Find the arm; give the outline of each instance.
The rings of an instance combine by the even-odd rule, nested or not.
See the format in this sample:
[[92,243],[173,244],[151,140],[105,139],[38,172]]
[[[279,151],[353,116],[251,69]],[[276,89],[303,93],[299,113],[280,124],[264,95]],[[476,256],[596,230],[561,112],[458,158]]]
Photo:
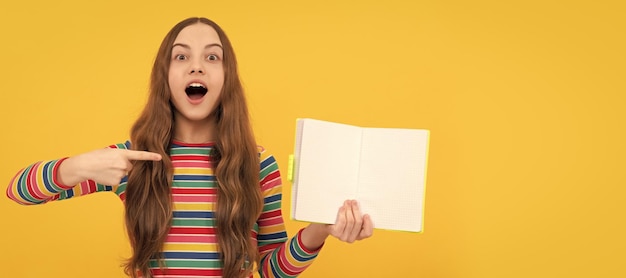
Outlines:
[[[35,163],[19,171],[10,182],[6,192],[8,197],[18,203],[26,205],[40,204],[55,200],[67,199],[76,196],[81,196],[100,191],[113,191],[120,195],[119,184],[124,181],[125,174],[130,168],[130,159],[142,159],[138,157],[151,153],[128,151],[130,143],[113,145],[108,148],[94,151],[73,157]],[[156,160],[155,156],[151,157]]]
[[63,184],[59,182],[57,173],[60,165],[66,158],[57,160],[37,162],[19,171],[12,179],[6,191],[7,197],[16,202],[23,205],[29,205],[45,203],[52,200],[72,197],[71,193],[62,194],[65,192],[71,191],[72,187]]
[[331,235],[341,241],[350,243],[371,237],[373,233],[373,224],[369,215],[362,215],[356,201],[347,199],[338,211],[336,222],[332,225],[316,223],[309,224],[306,228],[302,229],[292,238],[287,240],[281,209],[282,189],[280,174],[274,157],[268,155],[261,152],[261,187],[264,197],[264,206],[263,211],[258,221],[259,231],[257,237],[261,260],[259,271],[262,277],[296,277],[310,265],[317,256],[327,237]]
[[281,212],[282,188],[280,173],[274,157],[261,152],[261,187],[264,197],[264,206],[263,211],[258,221],[259,231],[257,237],[259,250],[261,257],[261,262],[259,268],[259,274],[263,277],[295,277],[305,270],[313,261],[320,249],[321,245],[314,249],[307,248],[302,241],[302,234],[305,230],[301,230],[293,237],[288,240]]

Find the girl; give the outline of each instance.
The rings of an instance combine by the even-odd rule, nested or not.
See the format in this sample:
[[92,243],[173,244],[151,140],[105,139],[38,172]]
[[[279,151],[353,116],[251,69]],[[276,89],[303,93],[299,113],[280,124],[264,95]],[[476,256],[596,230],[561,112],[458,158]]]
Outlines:
[[262,148],[257,146],[251,128],[242,86],[239,79],[234,51],[226,35],[218,25],[206,18],[189,18],[175,25],[162,41],[152,70],[150,92],[146,107],[131,129],[130,141],[68,158],[35,163],[18,172],[7,189],[7,196],[20,204],[39,204],[102,191],[115,192],[125,204],[125,222],[132,249],[132,255],[125,264],[125,272],[132,277],[250,277],[256,266],[261,277],[295,277],[310,265],[329,234],[347,243],[372,236],[373,226],[370,217],[361,215],[356,202],[348,200],[339,210],[335,225],[311,224],[288,240],[281,213],[281,179],[275,159]]

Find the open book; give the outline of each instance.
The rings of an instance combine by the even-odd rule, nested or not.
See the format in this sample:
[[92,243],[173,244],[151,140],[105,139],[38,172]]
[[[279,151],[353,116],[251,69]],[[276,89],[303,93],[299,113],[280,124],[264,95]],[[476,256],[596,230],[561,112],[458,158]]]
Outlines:
[[429,140],[429,130],[416,129],[382,128],[369,128],[311,119],[297,119],[295,147],[288,176],[293,183],[292,192],[291,218],[300,221],[334,224],[338,210],[346,199],[354,199],[358,201],[362,213],[371,215],[375,228],[401,231],[422,232],[426,174]]

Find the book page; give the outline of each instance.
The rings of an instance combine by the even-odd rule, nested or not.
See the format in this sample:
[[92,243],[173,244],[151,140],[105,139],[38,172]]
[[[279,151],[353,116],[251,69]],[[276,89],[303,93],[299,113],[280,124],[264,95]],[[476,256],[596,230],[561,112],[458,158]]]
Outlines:
[[292,217],[297,220],[330,224],[335,223],[337,213],[344,200],[355,198],[361,139],[361,131],[359,127],[310,119],[300,119],[301,123],[296,126],[302,130],[296,132],[300,137],[295,144],[301,148],[294,153],[294,175],[293,186],[297,188],[293,189],[293,197]]
[[427,155],[429,135],[428,130],[405,129],[365,128],[363,132],[361,166],[359,172],[359,181],[358,198],[362,212],[370,214],[374,223],[375,228],[418,232],[422,231]]

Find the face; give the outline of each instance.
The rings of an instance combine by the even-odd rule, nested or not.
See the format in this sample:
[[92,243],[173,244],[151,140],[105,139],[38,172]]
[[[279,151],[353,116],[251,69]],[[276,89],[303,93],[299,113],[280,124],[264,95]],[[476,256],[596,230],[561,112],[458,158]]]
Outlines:
[[183,120],[191,122],[212,121],[212,114],[221,93],[224,82],[223,53],[222,43],[216,31],[209,25],[199,23],[185,27],[177,36],[172,46],[172,52],[168,78],[171,94],[171,100],[176,110],[176,121]]

